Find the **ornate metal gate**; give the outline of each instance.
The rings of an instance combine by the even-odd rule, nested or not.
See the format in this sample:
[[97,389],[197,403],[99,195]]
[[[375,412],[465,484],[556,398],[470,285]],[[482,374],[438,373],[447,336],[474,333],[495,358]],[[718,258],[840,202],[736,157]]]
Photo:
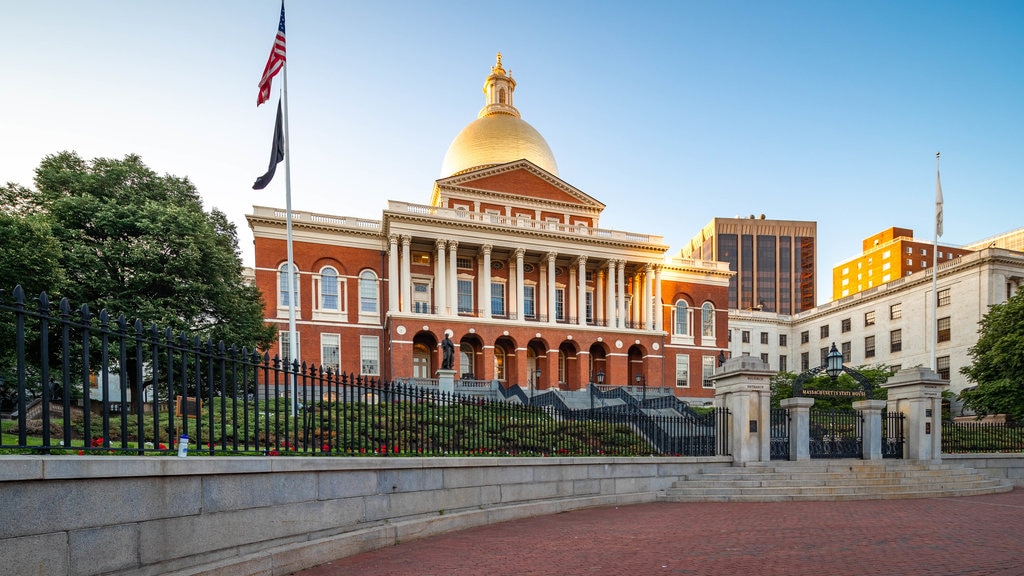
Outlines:
[[812,410],[810,412],[809,435],[810,444],[809,448],[810,458],[861,458],[863,454],[862,432],[863,422],[861,416],[857,411],[850,409]]
[[784,408],[772,408],[770,412],[770,458],[773,460],[788,460],[790,455],[789,444],[789,412]]

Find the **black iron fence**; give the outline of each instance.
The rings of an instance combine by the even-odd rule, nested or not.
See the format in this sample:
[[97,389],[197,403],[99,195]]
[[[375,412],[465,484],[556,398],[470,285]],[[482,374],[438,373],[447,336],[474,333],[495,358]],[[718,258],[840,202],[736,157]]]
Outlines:
[[941,452],[946,453],[1022,452],[1024,452],[1024,424],[1009,422],[993,422],[977,420],[946,420],[942,425]]
[[674,416],[651,415],[633,404],[607,409],[571,410],[562,405],[531,406],[522,390],[508,391],[504,398],[489,400],[358,375],[336,374],[305,363],[289,362],[247,349],[231,347],[110,316],[105,310],[95,315],[85,306],[73,312],[66,299],[53,308],[45,293],[29,304],[19,286],[10,295],[0,293],[0,410],[13,416],[1,422],[0,448],[46,454],[58,452],[142,454],[172,453],[183,435],[189,435],[190,453],[215,454],[392,455],[625,455],[656,454],[705,455],[728,454],[725,411]]
[[789,411],[784,408],[770,408],[770,459],[775,460],[789,460],[790,456],[790,442],[789,438],[790,420]]

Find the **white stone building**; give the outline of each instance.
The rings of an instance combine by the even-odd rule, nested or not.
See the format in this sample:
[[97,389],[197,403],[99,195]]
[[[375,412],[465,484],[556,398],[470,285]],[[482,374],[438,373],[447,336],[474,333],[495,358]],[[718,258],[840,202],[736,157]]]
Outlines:
[[843,354],[845,363],[852,367],[882,365],[897,368],[931,365],[932,324],[937,322],[936,371],[950,381],[950,390],[957,392],[971,385],[960,373],[960,368],[972,362],[967,350],[977,342],[979,322],[992,305],[1004,302],[1018,290],[1024,280],[1024,252],[999,248],[986,248],[939,265],[937,282],[938,304],[934,317],[932,310],[932,270],[921,271],[794,315],[782,315],[757,311],[729,310],[729,356],[746,355],[762,358],[773,369],[798,373],[821,365],[833,342]]

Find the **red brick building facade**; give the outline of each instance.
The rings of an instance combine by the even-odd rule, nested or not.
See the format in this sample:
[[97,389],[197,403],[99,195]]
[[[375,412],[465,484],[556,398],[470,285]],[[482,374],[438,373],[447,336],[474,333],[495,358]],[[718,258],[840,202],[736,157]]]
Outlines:
[[[441,366],[440,342],[451,329],[457,378],[547,389],[577,390],[597,382],[671,388],[679,398],[710,399],[714,392],[708,379],[720,353],[728,348],[727,307],[728,265],[716,262],[665,256],[669,248],[659,236],[599,228],[604,205],[559,178],[553,156],[540,134],[520,118],[511,101],[515,83],[501,66],[500,58],[483,86],[487,102],[478,119],[460,132],[444,161],[445,176],[435,182],[427,204],[390,201],[380,220],[293,212],[294,261],[298,274],[295,300],[300,360],[342,371],[394,379],[431,379]],[[267,302],[267,321],[279,325],[286,342],[289,302],[284,209],[256,207],[247,218],[255,236],[255,280]],[[287,343],[278,350],[286,357]]]

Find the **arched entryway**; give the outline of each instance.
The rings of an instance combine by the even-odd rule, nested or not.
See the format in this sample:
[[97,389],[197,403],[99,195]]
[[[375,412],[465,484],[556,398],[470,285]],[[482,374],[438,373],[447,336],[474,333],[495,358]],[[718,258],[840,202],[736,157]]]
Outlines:
[[516,355],[516,346],[514,341],[509,337],[503,336],[498,338],[494,345],[493,378],[499,382],[503,386],[509,386],[513,384],[520,384],[525,387],[524,383],[518,383],[516,376],[518,373],[518,365]]
[[634,344],[628,348],[628,380],[627,385],[634,386],[640,386],[645,385],[647,376],[645,362],[646,350],[640,345]]
[[474,334],[467,334],[460,339],[459,344],[459,349],[457,353],[458,361],[456,368],[461,380],[465,380],[482,379],[484,368],[481,362],[483,351],[483,346],[482,342],[478,336]]
[[596,342],[589,347],[589,367],[588,371],[589,377],[589,383],[595,384],[608,382],[609,371],[608,360],[608,346],[602,342]]
[[558,387],[563,390],[575,390],[582,387],[580,372],[578,347],[574,341],[564,341],[559,345],[558,356]]
[[434,378],[440,366],[440,360],[435,354],[438,344],[438,340],[430,332],[420,332],[414,336],[413,341],[412,364],[411,374],[414,379],[425,378]]

